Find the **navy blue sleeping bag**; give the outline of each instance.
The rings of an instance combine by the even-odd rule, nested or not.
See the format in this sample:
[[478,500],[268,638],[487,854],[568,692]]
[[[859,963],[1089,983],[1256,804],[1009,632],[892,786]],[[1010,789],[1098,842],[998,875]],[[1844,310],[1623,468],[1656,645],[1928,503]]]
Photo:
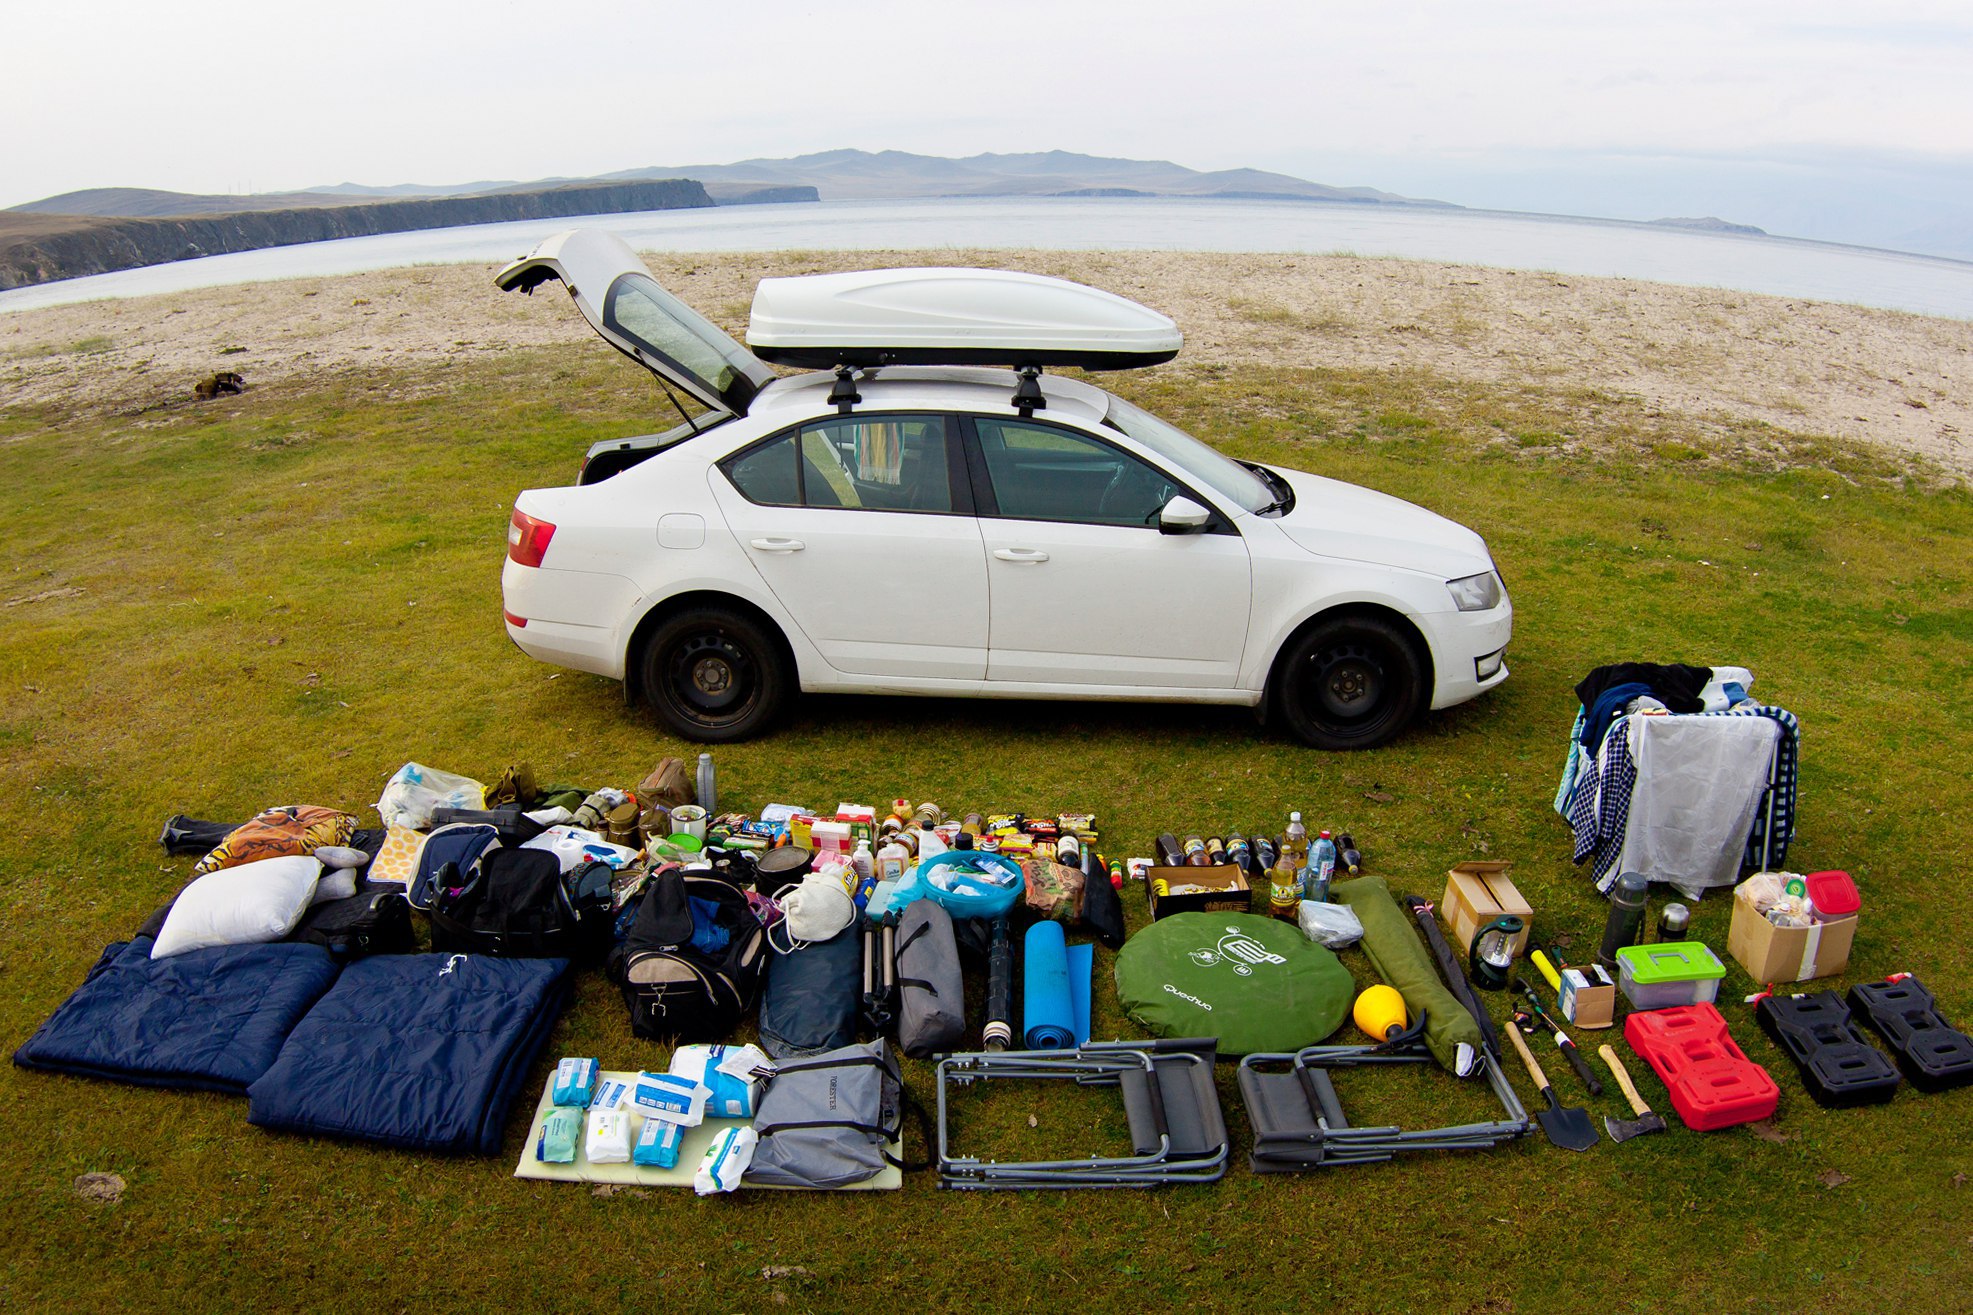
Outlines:
[[294,943],[254,944],[197,950],[153,961],[151,936],[109,945],[84,982],[12,1057],[21,1067],[152,1086],[242,1093],[273,1064],[288,1033],[337,978],[339,966],[323,946]]
[[353,962],[290,1035],[273,1066],[250,1087],[249,1122],[265,1128],[376,1142],[405,1149],[462,1154],[496,1154],[514,1097],[565,1003],[570,976],[568,959],[423,954],[374,956]]

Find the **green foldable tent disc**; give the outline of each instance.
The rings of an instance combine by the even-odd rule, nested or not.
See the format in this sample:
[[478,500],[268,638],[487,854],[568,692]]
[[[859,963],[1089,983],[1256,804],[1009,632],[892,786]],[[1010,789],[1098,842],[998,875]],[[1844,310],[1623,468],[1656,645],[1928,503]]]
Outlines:
[[1160,920],[1130,938],[1116,959],[1115,978],[1120,1000],[1132,1019],[1158,1037],[1217,1037],[1223,1054],[1290,1051],[1326,1040],[1344,1020],[1354,994],[1354,980],[1332,952],[1309,941],[1298,928],[1278,919],[1238,913],[1181,913]]

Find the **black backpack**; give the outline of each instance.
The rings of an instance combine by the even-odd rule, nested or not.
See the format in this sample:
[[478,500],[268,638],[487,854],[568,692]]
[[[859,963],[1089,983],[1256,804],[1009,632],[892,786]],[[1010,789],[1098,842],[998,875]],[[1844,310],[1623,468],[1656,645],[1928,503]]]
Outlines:
[[451,863],[441,867],[433,882],[430,914],[433,951],[472,953],[511,957],[596,957],[607,943],[610,921],[610,871],[606,863],[585,864],[564,877],[558,857],[544,850],[497,848],[485,853],[463,879]]
[[766,949],[765,933],[740,888],[714,875],[663,871],[651,878],[623,942],[609,956],[608,971],[623,992],[635,1036],[651,1039],[674,1039],[685,1042],[714,1041],[729,1037],[745,1018],[757,999]]

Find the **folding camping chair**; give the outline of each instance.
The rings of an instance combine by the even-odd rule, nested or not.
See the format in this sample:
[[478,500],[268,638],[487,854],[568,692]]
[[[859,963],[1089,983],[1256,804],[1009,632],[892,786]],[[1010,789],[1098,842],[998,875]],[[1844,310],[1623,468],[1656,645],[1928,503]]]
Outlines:
[[1323,1167],[1388,1161],[1403,1151],[1485,1149],[1527,1134],[1531,1125],[1527,1114],[1490,1048],[1483,1048],[1484,1073],[1507,1118],[1432,1129],[1407,1131],[1393,1126],[1361,1127],[1349,1124],[1329,1071],[1351,1067],[1429,1064],[1435,1062],[1422,1041],[1422,1019],[1404,1035],[1376,1045],[1314,1046],[1290,1053],[1258,1053],[1242,1058],[1237,1077],[1255,1135],[1249,1165],[1257,1173],[1297,1172]]
[[[1211,1183],[1224,1176],[1230,1156],[1230,1144],[1214,1082],[1215,1040],[1209,1039],[1095,1043],[1073,1050],[991,1052],[949,1055],[937,1065],[938,1163],[941,1185],[957,1189],[1096,1188],[1141,1188],[1184,1182]],[[1067,1080],[1085,1087],[1116,1087],[1121,1093],[1132,1146],[1131,1154],[1027,1161],[1002,1161],[954,1154],[948,1127],[949,1084],[962,1087],[990,1079]]]

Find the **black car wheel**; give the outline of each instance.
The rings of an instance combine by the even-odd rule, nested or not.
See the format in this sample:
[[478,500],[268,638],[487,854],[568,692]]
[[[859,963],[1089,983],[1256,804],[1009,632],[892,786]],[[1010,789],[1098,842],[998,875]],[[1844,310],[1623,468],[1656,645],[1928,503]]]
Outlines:
[[1408,637],[1396,624],[1378,617],[1345,615],[1320,621],[1292,641],[1275,673],[1276,707],[1283,721],[1296,736],[1312,747],[1343,750],[1374,748],[1390,741],[1417,717],[1425,697],[1425,668]]
[[788,696],[791,681],[777,640],[761,623],[739,612],[720,608],[693,608],[666,619],[651,635],[644,648],[642,676],[645,693],[664,724],[686,739],[702,742],[732,742],[757,734],[774,720]]

